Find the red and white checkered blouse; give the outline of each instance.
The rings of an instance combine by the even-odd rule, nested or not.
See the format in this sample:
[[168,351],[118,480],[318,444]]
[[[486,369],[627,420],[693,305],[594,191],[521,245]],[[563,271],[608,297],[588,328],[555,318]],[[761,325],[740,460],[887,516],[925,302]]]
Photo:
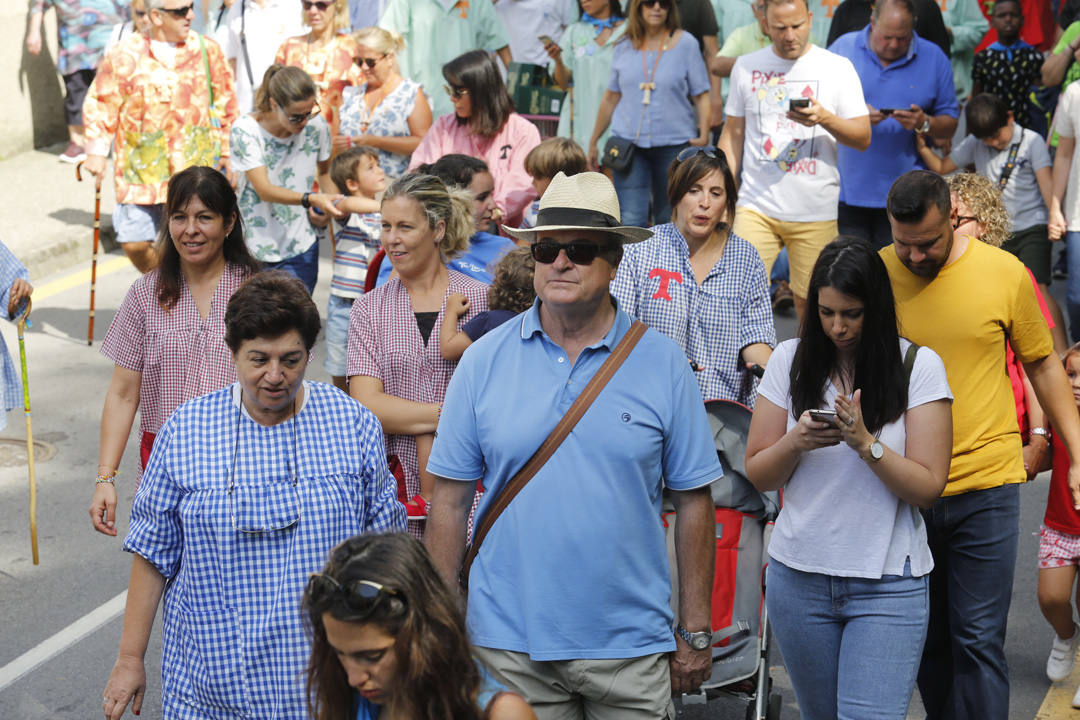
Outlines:
[[157,299],[158,270],[151,271],[134,282],[119,309],[101,346],[101,353],[119,366],[141,373],[140,392],[140,433],[157,433],[174,410],[185,401],[222,388],[237,380],[231,353],[224,341],[225,330],[224,317],[228,300],[248,275],[238,266],[227,264],[212,298],[209,313],[205,321],[200,315],[186,282],[182,282],[178,300],[170,311],[163,310]]
[[[441,356],[439,334],[445,310],[445,298],[426,347],[420,334],[407,290],[396,276],[380,287],[357,298],[352,307],[348,332],[347,376],[364,375],[381,379],[386,394],[414,402],[427,403],[442,402],[456,363],[447,361]],[[398,457],[405,473],[407,490],[410,498],[419,493],[418,463],[414,436],[385,435],[387,453]],[[449,284],[446,295],[456,292],[463,293],[469,300],[468,312],[459,319],[459,328],[477,314],[488,309],[487,294],[488,286],[449,268]],[[422,523],[409,522],[410,532],[419,536]]]

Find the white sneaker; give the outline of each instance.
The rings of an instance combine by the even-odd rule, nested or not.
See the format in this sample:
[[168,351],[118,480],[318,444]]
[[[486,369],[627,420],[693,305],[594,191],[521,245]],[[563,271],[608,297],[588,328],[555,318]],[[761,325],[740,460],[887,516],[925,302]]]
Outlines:
[[[1047,662],[1046,671],[1048,678],[1055,683],[1068,678],[1072,671],[1078,644],[1080,640],[1080,627],[1074,623],[1074,629],[1072,637],[1067,640],[1062,640],[1055,634],[1051,651]],[[1080,700],[1080,694],[1074,698],[1074,704]]]

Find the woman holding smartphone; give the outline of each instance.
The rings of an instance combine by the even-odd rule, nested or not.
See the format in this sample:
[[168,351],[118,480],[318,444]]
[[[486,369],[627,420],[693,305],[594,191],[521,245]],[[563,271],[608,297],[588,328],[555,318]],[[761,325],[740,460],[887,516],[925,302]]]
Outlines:
[[781,343],[772,354],[761,384],[748,439],[746,467],[751,481],[760,491],[784,489],[784,503],[769,544],[766,605],[804,720],[844,717],[905,718],[914,685],[928,622],[928,577],[933,564],[919,507],[930,507],[945,487],[951,454],[951,394],[941,358],[929,348],[916,346],[898,335],[893,295],[884,262],[865,240],[842,237],[825,247],[813,269],[800,337]]

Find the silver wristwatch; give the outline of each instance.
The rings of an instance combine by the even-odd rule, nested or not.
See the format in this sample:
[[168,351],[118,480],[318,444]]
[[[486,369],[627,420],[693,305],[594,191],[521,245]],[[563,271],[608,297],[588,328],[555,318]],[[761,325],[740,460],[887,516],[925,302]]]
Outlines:
[[931,126],[929,118],[927,117],[924,122],[919,128],[917,132],[924,134],[929,132]]
[[1045,428],[1041,427],[1034,427],[1029,430],[1029,435],[1039,435],[1043,437],[1048,440],[1050,439],[1050,435],[1049,431]]
[[695,650],[705,650],[710,646],[712,639],[712,633],[708,631],[704,631],[691,633],[679,623],[676,627],[676,632],[689,646]]

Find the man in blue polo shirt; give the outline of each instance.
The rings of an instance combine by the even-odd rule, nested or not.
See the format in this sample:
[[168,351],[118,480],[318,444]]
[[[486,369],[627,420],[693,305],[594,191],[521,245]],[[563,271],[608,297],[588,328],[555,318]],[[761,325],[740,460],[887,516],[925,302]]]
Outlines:
[[[722,474],[698,388],[682,349],[665,336],[649,328],[558,449],[498,517],[480,547],[468,579],[467,627],[478,654],[499,680],[530,702],[541,720],[579,718],[622,720],[675,718],[671,694],[692,691],[711,675],[711,599],[715,538],[714,512],[709,485]],[[477,340],[464,355],[450,382],[428,468],[437,478],[424,540],[441,575],[455,585],[463,557],[467,520],[477,479],[487,488],[476,514],[479,526],[512,476],[528,461],[632,326],[628,316],[619,310],[608,289],[622,254],[622,243],[646,240],[651,231],[621,226],[618,200],[612,183],[600,173],[583,173],[570,177],[558,173],[541,199],[536,228],[511,233],[532,243],[537,300],[533,307]],[[676,507],[675,550],[679,575],[678,614],[673,618],[668,557],[660,512],[664,487]]]
[[916,18],[913,0],[881,0],[874,5],[869,27],[840,36],[828,50],[851,60],[861,81],[872,128],[871,146],[864,153],[841,145],[837,151],[841,182],[838,211],[838,229],[840,233],[864,238],[882,248],[892,243],[891,230],[885,207],[889,189],[894,181],[906,172],[922,167],[915,144],[915,132],[928,132],[937,139],[951,138],[956,128],[958,111],[950,61],[937,45],[918,36],[913,30]]

